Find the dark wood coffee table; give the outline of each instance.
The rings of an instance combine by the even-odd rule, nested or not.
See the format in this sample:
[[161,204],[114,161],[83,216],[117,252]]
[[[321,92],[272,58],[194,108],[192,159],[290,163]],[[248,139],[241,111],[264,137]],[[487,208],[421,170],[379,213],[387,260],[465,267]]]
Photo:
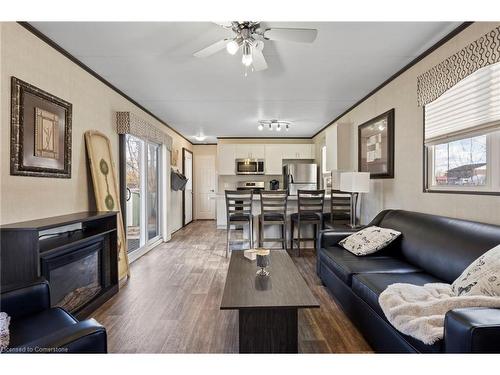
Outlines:
[[285,250],[271,250],[271,264],[268,269],[271,274],[267,277],[256,276],[257,269],[256,262],[246,259],[242,251],[233,251],[231,257],[222,300],[220,310],[235,309],[239,310],[239,353],[298,353],[298,308],[318,308],[319,304],[308,287],[288,254]]

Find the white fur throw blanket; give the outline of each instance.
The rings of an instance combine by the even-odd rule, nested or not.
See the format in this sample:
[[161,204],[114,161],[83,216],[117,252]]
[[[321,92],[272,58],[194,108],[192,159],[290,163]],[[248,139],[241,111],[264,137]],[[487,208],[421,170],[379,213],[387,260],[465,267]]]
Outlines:
[[443,338],[445,313],[456,308],[481,307],[500,308],[500,297],[472,295],[458,296],[452,291],[451,284],[431,283],[420,286],[410,284],[398,283],[390,285],[379,295],[379,303],[389,322],[398,330],[404,334],[414,337],[426,344],[430,345]]
[[7,348],[9,344],[9,331],[10,317],[4,312],[0,312],[0,353],[7,349]]

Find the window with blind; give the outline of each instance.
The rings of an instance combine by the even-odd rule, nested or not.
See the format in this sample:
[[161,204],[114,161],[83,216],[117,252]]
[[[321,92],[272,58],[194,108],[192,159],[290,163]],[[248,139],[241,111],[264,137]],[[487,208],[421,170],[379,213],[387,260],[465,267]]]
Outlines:
[[500,193],[500,62],[478,70],[451,88],[437,99],[425,106],[425,131],[424,135],[426,163],[425,184],[426,191],[451,191],[475,193]]

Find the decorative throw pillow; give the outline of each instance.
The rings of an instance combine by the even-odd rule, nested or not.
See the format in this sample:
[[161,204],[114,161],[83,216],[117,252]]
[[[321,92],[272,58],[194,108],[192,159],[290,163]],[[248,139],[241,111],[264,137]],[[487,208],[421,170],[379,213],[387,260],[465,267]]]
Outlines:
[[4,351],[8,347],[9,343],[10,336],[9,335],[9,331],[10,317],[4,312],[0,312],[0,353]]
[[379,250],[381,250],[397,238],[402,233],[391,229],[374,226],[370,226],[351,235],[340,241],[339,244],[347,250],[358,256],[362,256],[374,253]]
[[464,295],[500,296],[500,244],[489,250],[469,265],[457,279],[452,283],[453,292],[459,296]]

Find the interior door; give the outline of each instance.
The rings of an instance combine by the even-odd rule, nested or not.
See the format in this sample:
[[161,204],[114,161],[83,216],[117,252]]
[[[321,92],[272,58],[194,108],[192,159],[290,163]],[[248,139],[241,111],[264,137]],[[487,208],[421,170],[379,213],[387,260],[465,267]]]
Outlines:
[[215,197],[216,183],[215,160],[215,155],[202,155],[197,158],[195,169],[195,178],[196,190],[195,188],[196,219],[207,220],[214,220],[216,213],[215,206],[216,202]]
[[193,155],[188,149],[183,149],[183,174],[188,180],[186,184],[185,189],[183,193],[184,209],[184,216],[183,225],[189,224],[193,219]]

